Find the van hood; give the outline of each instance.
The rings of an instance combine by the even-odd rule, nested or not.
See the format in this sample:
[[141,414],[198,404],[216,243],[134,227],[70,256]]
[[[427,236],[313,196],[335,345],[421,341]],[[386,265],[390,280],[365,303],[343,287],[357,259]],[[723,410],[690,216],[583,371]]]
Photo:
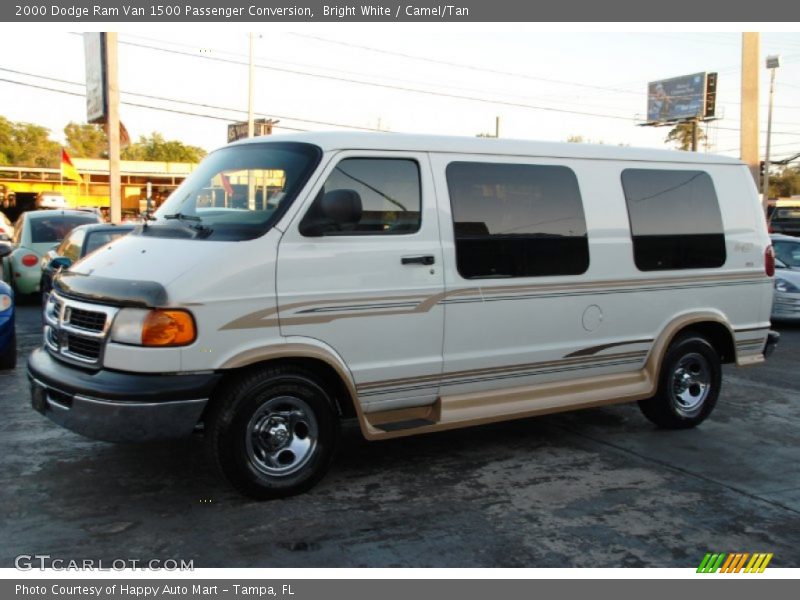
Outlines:
[[168,291],[170,284],[177,278],[200,265],[207,265],[219,260],[220,255],[225,253],[227,243],[147,237],[130,235],[119,238],[110,244],[87,256],[56,277],[53,285],[60,293],[96,301],[131,306],[166,306],[172,299]]
[[85,257],[70,268],[70,272],[81,275],[133,281],[145,281],[154,282],[167,286],[175,279],[199,263],[202,264],[221,251],[224,244],[185,239],[145,237],[132,234],[117,239],[112,243]]

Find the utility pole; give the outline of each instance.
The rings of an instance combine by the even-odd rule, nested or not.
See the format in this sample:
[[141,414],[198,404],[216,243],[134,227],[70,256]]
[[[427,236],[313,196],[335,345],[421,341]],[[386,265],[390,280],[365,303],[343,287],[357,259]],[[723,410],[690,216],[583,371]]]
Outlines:
[[495,138],[499,138],[500,136],[500,117],[496,115],[495,130]]
[[692,130],[691,147],[692,152],[698,152],[699,128],[699,124],[698,119],[694,118],[691,122],[692,126]]
[[745,32],[742,35],[741,109],[740,124],[740,159],[748,165],[757,187],[759,183],[760,159],[759,142],[759,33]]
[[120,169],[120,131],[119,108],[118,57],[117,32],[107,32],[106,37],[106,56],[108,111],[109,168],[110,206],[111,223],[119,223],[121,219],[121,192]]
[[767,56],[766,65],[771,72],[770,79],[770,83],[766,147],[764,166],[763,188],[762,190],[764,207],[766,206],[769,198],[769,178],[770,160],[773,102],[776,69],[780,66],[780,57],[776,55]]
[[254,55],[254,35],[251,31],[249,34],[249,62],[248,85],[248,138],[254,137]]

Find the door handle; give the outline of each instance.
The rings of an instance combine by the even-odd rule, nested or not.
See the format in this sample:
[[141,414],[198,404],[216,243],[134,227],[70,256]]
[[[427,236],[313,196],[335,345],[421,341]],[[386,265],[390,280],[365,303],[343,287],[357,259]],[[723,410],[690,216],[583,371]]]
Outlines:
[[428,265],[432,265],[435,263],[435,259],[433,255],[421,255],[423,256],[403,257],[401,259],[401,264],[405,265],[410,264]]

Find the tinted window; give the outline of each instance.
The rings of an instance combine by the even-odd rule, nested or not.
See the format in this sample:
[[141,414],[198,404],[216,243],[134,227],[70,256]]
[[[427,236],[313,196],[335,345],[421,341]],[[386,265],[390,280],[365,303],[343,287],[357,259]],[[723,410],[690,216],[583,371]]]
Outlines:
[[80,225],[97,222],[97,217],[93,215],[79,216],[69,216],[63,215],[56,211],[52,211],[54,216],[32,219],[30,219],[31,235],[33,243],[55,243],[59,242],[74,228]]
[[[304,235],[346,235],[407,234],[419,231],[421,199],[419,167],[416,161],[408,159],[348,158],[338,163],[301,223],[300,230]],[[346,206],[346,210],[340,210],[342,206]]]
[[446,173],[453,214],[458,272],[465,278],[514,277],[579,274],[587,270],[589,263],[588,242],[583,208],[577,180],[572,170],[562,166],[556,166],[455,162],[448,165]]
[[123,229],[125,230],[99,231],[91,232],[86,242],[86,247],[84,255],[86,255],[108,244],[119,237],[129,234],[131,230]]
[[73,262],[77,262],[81,255],[81,249],[86,233],[82,228],[77,230],[73,230],[64,240],[58,250],[58,254],[59,254],[68,258]]
[[800,267],[800,243],[781,241],[774,241],[773,244],[776,257],[788,266],[796,268]]
[[622,181],[629,214],[636,266],[643,271],[721,267],[726,259],[725,238],[719,206],[711,178],[707,173],[699,171],[687,171],[644,169],[627,169],[622,172]]

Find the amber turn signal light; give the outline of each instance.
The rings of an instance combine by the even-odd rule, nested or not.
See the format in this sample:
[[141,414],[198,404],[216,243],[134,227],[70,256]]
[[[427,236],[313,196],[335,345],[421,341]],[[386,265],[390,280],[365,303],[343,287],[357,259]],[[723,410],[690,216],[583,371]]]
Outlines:
[[194,321],[190,313],[180,310],[152,310],[147,314],[142,327],[141,339],[143,346],[182,346],[190,344],[196,339],[196,331]]

